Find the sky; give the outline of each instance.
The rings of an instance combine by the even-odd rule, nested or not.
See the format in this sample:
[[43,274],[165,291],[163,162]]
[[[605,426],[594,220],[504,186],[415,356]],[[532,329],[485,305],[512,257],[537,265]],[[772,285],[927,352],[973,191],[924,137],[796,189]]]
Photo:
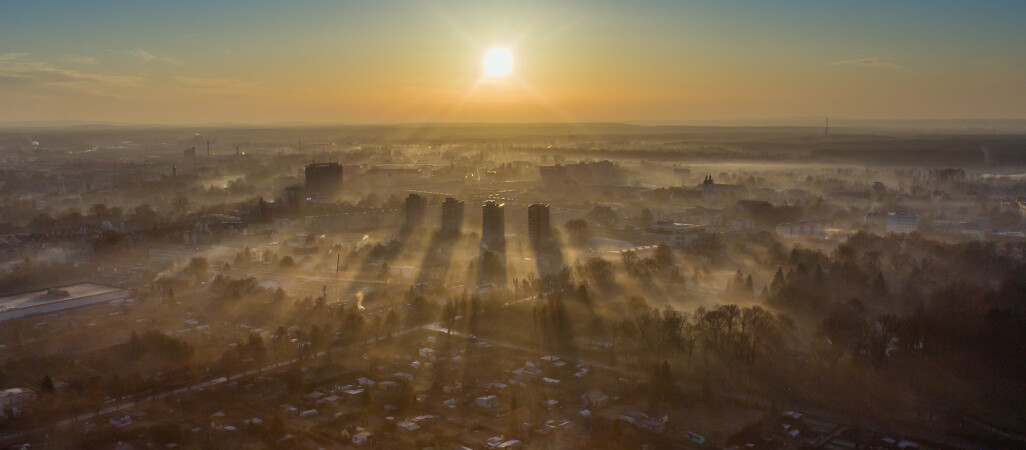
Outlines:
[[[55,121],[186,124],[230,123],[594,122],[599,121],[682,123],[688,122],[833,117],[859,119],[1026,119],[1026,1],[900,0],[873,2],[819,0],[527,1],[372,0],[94,1],[4,0],[0,2],[0,122]],[[513,71],[505,77],[484,76],[484,53],[498,46],[513,53]]]

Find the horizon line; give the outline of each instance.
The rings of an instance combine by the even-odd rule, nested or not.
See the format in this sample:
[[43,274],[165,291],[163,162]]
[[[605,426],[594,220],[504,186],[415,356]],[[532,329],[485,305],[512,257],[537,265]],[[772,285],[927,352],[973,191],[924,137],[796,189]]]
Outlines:
[[[145,128],[166,128],[273,127],[372,127],[451,126],[535,126],[544,125],[557,126],[606,125],[645,127],[713,127],[717,128],[744,127],[782,128],[787,127],[822,128],[829,117],[832,128],[885,128],[889,125],[932,124],[941,125],[946,124],[983,125],[987,122],[1004,125],[1019,123],[1026,126],[1026,118],[886,118],[872,119],[828,116],[805,116],[803,117],[771,118],[674,120],[581,121],[577,122],[542,121],[537,122],[523,121],[449,121],[343,122],[280,121],[276,122],[143,122],[95,121],[72,119],[56,120],[10,121],[0,122],[0,129],[37,128],[48,128],[52,129],[96,127]],[[824,123],[810,123],[820,120]]]

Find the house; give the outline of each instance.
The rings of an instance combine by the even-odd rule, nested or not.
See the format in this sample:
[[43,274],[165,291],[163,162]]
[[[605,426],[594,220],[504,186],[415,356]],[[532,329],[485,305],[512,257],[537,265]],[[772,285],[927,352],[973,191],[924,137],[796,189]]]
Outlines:
[[508,384],[498,380],[494,380],[492,381],[481,383],[481,387],[486,390],[496,390],[501,391],[505,390],[508,386]]
[[223,429],[227,422],[225,412],[220,411],[215,413],[210,416],[210,429]]
[[660,417],[658,416],[652,416],[647,414],[635,424],[640,429],[655,434],[660,434],[664,432],[669,418],[665,416]]
[[441,416],[428,414],[425,414],[411,419],[412,422],[421,425],[426,426],[434,423],[441,418]]
[[505,449],[503,450],[522,448],[522,443],[520,440],[513,439],[503,442],[494,448],[501,449]]
[[314,416],[318,414],[318,411],[315,409],[310,409],[302,412],[298,415],[302,418],[308,418]]
[[660,434],[664,432],[668,421],[668,415],[660,412],[642,412],[636,409],[630,409],[620,414],[619,419],[624,422],[629,423],[642,430],[655,434]]
[[5,418],[9,419],[19,417],[24,407],[34,402],[37,397],[36,393],[30,389],[22,388],[10,388],[0,392],[0,418]]
[[515,370],[512,372],[516,375],[523,375],[530,378],[536,378],[542,375],[542,371],[536,367],[530,364],[528,364],[521,368]]
[[357,433],[352,437],[351,441],[356,445],[361,446],[369,444],[371,439],[373,435],[372,433],[365,431]]
[[411,374],[403,372],[397,372],[392,375],[392,379],[399,380],[399,379],[404,380],[407,382],[412,382],[414,377]]
[[283,404],[279,406],[287,416],[294,416],[298,414],[299,412],[298,408],[288,404]]
[[610,398],[600,390],[595,389],[582,395],[582,403],[587,407],[600,408],[606,405]]
[[453,382],[443,386],[443,391],[447,394],[455,394],[461,392],[463,389],[463,385],[459,382]]
[[417,430],[421,428],[419,425],[410,421],[401,421],[396,424],[397,429],[407,432],[412,432]]
[[339,403],[340,399],[339,395],[329,395],[331,396],[324,397],[320,399],[315,402],[315,407],[323,404],[335,405]]
[[475,402],[478,406],[489,409],[494,409],[499,406],[499,402],[498,398],[494,395],[489,395],[476,398]]
[[433,356],[435,352],[433,349],[429,348],[421,348],[419,351],[419,355],[420,357],[429,358]]
[[524,373],[520,373],[515,375],[514,377],[509,380],[511,384],[515,384],[525,388],[533,379],[532,377]]
[[126,427],[131,425],[131,418],[127,413],[120,412],[111,416],[109,419],[110,424],[115,427],[120,428]]
[[352,400],[357,398],[366,391],[362,388],[356,388],[354,389],[350,389],[343,392],[344,395],[347,400]]
[[398,390],[399,384],[393,381],[383,381],[378,384],[379,389],[385,391],[393,391]]

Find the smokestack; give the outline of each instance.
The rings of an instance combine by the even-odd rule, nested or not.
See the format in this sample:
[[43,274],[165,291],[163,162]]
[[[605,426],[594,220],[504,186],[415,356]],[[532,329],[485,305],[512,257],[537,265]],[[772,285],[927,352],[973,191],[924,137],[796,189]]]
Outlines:
[[827,116],[826,120],[824,132],[824,136],[828,136],[829,126],[829,119]]
[[239,147],[237,144],[236,149],[236,156],[239,156],[240,154]]
[[211,155],[210,148],[210,144],[208,139],[206,142],[207,152],[208,159]]

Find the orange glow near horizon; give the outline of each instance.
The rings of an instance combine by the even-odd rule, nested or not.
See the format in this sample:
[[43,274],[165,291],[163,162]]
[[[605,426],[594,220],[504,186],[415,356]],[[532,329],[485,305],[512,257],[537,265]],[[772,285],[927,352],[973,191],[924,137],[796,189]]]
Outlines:
[[[243,122],[392,123],[400,122],[685,121],[819,117],[899,119],[1026,118],[1026,91],[1019,86],[1026,75],[1021,49],[1026,43],[1013,11],[971,20],[940,17],[938,8],[866,8],[865,17],[855,17],[829,4],[793,11],[756,2],[745,6],[696,2],[657,2],[642,9],[623,3],[544,2],[474,3],[435,0],[400,9],[389,3],[321,4],[287,8],[274,3],[239,10],[196,4],[205,14],[188,13],[186,30],[165,26],[186,13],[164,5],[129,28],[117,26],[116,16],[78,6],[51,10],[42,4],[23,7],[46,9],[21,21],[0,17],[0,121],[67,120],[161,123]],[[66,25],[43,41],[31,38],[39,25],[28,18],[45,17]],[[223,27],[229,16],[232,23],[267,22],[272,28]],[[977,36],[973,42],[950,40],[957,30]],[[902,13],[901,28],[882,20]]]

